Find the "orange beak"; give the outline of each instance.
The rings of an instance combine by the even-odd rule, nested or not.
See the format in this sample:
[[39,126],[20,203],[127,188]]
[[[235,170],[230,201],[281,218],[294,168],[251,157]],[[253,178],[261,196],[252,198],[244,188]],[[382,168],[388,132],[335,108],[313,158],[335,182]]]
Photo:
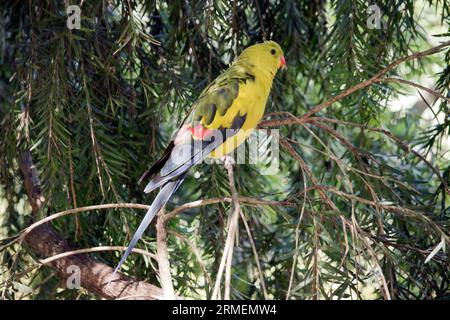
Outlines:
[[286,61],[284,56],[281,56],[280,59],[280,67],[281,69],[285,69],[286,67]]

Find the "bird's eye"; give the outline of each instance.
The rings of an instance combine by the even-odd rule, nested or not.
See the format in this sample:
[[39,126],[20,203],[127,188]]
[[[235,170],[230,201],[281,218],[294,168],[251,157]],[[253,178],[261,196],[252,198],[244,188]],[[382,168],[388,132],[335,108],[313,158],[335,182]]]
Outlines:
[[272,55],[275,55],[276,54],[276,50],[274,49],[273,49],[270,51]]

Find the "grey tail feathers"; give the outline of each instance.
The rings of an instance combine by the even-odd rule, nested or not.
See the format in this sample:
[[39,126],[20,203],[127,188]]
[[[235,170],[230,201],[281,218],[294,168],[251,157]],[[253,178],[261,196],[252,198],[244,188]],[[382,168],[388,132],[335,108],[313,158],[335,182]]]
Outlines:
[[168,201],[169,199],[182,183],[184,179],[184,173],[180,176],[176,178],[178,179],[167,183],[163,186],[151,205],[129,244],[119,263],[115,269],[110,281],[113,279],[116,273],[124,262],[135,246],[138,241],[153,219],[156,215]]

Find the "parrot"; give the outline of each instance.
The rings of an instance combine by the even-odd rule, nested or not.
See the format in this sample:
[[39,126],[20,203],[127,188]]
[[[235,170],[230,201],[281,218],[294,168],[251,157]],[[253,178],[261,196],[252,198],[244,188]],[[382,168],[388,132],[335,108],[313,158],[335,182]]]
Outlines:
[[119,263],[115,269],[113,275],[118,271],[131,252],[142,235],[158,212],[162,209],[184,180],[186,174],[193,165],[201,163],[206,157],[217,159],[227,155],[244,142],[263,117],[268,97],[277,71],[286,67],[286,62],[283,51],[279,44],[274,41],[265,41],[248,47],[240,54],[230,66],[204,89],[193,104],[162,155],[139,179],[139,183],[145,180],[149,180],[143,192],[148,193],[160,187],[159,192],[152,203],[131,240]]

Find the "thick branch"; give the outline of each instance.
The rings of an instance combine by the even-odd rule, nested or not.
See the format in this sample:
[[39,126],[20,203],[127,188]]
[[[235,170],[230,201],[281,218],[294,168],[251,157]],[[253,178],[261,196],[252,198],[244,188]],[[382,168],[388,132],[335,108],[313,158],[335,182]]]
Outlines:
[[[109,299],[123,298],[132,299],[157,299],[163,296],[162,289],[145,282],[137,281],[121,274],[116,274],[115,279],[108,285],[106,285],[113,273],[112,268],[86,255],[72,255],[50,262],[48,265],[57,271],[60,276],[65,279],[73,274],[68,272],[68,268],[72,266],[77,266],[81,272],[80,282],[82,287],[88,291],[101,297]],[[74,250],[74,248],[64,239],[47,223],[37,227],[27,234],[23,240],[24,244],[41,257],[46,258]],[[24,152],[20,158],[20,168],[23,175],[26,190],[34,215],[39,211],[42,206],[44,199],[41,193],[38,172],[33,163],[30,152]]]

